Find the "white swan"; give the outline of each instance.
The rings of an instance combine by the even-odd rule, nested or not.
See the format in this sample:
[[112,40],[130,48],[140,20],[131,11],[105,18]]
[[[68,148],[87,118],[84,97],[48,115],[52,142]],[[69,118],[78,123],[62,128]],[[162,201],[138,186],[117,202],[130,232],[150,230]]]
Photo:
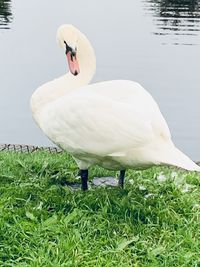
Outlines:
[[155,165],[174,165],[190,171],[200,171],[200,167],[174,146],[167,124],[161,113],[157,104],[151,96],[142,86],[135,82],[126,80],[115,80],[102,82],[88,85],[94,74],[96,66],[95,54],[91,45],[86,37],[77,29],[71,25],[63,25],[58,28],[57,37],[64,50],[68,60],[70,72],[59,78],[45,84],[38,88],[33,94],[31,98],[31,107],[34,120],[50,140],[65,150],[71,153],[81,171],[82,185],[82,189],[87,189],[87,184],[88,168],[92,165],[96,164],[108,169],[121,170],[119,183],[123,185],[124,176],[126,168],[138,169],[145,168]]

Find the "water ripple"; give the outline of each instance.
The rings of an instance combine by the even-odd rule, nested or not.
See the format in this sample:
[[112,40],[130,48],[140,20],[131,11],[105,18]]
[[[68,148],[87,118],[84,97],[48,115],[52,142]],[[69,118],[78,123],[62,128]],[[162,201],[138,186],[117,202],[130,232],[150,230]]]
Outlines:
[[152,32],[155,35],[168,38],[160,43],[164,44],[170,43],[176,45],[199,45],[200,43],[199,37],[200,27],[200,0],[146,0],[143,1],[144,5],[144,10],[147,15],[151,16],[156,29]]
[[11,0],[0,0],[0,29],[9,29],[10,27],[9,25],[12,21],[13,15],[12,17],[11,6]]

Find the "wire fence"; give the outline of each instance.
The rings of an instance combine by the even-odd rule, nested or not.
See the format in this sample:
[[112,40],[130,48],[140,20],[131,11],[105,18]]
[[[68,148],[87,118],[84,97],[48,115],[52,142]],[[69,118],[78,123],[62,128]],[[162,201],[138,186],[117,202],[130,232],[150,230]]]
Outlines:
[[19,152],[24,152],[31,153],[37,151],[47,151],[51,153],[60,153],[63,151],[60,148],[56,147],[42,147],[30,145],[16,144],[0,144],[0,151],[4,151]]
[[[62,153],[63,151],[63,150],[57,147],[43,147],[30,145],[20,144],[0,144],[0,152],[3,151],[18,152],[22,152],[31,153],[37,151],[47,151],[51,153]],[[196,165],[197,163],[200,167],[200,161],[196,161]]]

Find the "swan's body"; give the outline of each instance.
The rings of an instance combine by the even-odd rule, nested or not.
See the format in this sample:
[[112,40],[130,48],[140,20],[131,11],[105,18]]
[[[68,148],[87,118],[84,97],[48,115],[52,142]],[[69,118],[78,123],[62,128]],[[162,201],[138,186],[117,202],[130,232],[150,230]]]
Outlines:
[[31,106],[34,119],[46,135],[56,144],[73,155],[80,169],[84,170],[88,169],[91,165],[97,164],[109,169],[120,170],[128,168],[138,169],[156,165],[164,164],[177,166],[189,170],[195,170],[199,172],[200,168],[191,160],[175,147],[171,140],[170,131],[156,103],[149,93],[139,84],[131,81],[121,80],[117,80],[104,82],[88,85],[95,71],[95,58],[93,50],[85,36],[72,26],[68,25],[64,25],[59,28],[58,33],[58,38],[63,47],[63,42],[68,44],[68,47],[77,47],[77,59],[71,61],[73,64],[70,69],[74,74],[69,73],[51,82],[45,84],[36,90],[31,99]]

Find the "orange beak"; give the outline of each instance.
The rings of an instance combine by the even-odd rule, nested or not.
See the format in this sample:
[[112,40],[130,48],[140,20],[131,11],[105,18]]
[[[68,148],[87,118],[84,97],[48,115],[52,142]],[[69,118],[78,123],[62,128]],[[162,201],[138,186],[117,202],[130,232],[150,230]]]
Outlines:
[[67,58],[69,67],[71,73],[76,76],[77,75],[80,73],[79,65],[76,57],[76,51],[70,51],[66,54]]

